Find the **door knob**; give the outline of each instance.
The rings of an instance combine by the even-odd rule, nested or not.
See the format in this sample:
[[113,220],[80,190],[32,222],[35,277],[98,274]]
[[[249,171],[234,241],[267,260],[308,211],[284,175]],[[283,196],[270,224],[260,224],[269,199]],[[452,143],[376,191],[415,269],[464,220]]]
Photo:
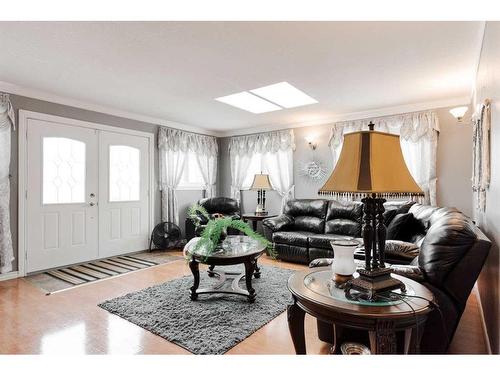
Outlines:
[[89,204],[91,207],[95,205],[95,203],[91,202]]
[[94,192],[93,194],[92,192],[90,195],[91,198],[94,198],[95,196]]

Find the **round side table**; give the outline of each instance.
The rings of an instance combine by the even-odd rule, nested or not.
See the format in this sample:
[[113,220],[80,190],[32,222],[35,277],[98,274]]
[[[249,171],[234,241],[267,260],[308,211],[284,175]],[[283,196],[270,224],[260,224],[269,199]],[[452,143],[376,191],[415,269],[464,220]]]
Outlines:
[[[370,349],[373,354],[397,354],[397,347],[396,332],[404,331],[403,353],[416,352],[421,339],[427,317],[432,308],[429,302],[421,298],[407,297],[403,300],[371,303],[360,301],[348,301],[345,297],[343,291],[333,289],[332,272],[330,267],[321,267],[298,272],[291,276],[288,281],[288,288],[293,296],[293,304],[288,307],[287,312],[289,329],[294,345],[297,354],[306,354],[304,327],[305,312],[323,322],[331,324],[335,331],[345,328],[368,331],[370,345]],[[424,286],[413,280],[394,274],[392,276],[404,282],[407,287],[407,293],[433,301],[433,294]],[[334,332],[334,349],[341,344],[338,335]]]

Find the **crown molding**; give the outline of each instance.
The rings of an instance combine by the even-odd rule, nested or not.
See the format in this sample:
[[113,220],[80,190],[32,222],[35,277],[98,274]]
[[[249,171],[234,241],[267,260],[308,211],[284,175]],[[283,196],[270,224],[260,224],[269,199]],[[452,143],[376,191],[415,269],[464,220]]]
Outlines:
[[328,125],[337,122],[373,118],[422,111],[455,106],[468,105],[471,103],[471,97],[467,96],[458,97],[434,101],[417,103],[391,107],[387,107],[378,109],[340,114],[336,116],[304,122],[288,124],[275,125],[238,129],[222,132],[220,136],[224,137],[253,134],[264,132],[314,126]]
[[59,104],[86,110],[114,116],[143,122],[158,125],[164,126],[201,134],[215,136],[221,136],[220,132],[214,131],[173,121],[170,121],[166,119],[149,116],[105,106],[94,103],[87,102],[72,98],[62,96],[41,90],[31,88],[3,81],[0,81],[0,90],[12,94]]
[[272,131],[305,127],[327,125],[335,122],[387,116],[419,111],[455,106],[465,105],[469,105],[471,101],[471,97],[466,96],[458,97],[435,101],[426,102],[355,112],[341,114],[331,117],[297,123],[269,125],[225,131],[215,131],[164,119],[149,116],[92,103],[86,102],[71,98],[61,96],[51,93],[10,83],[4,81],[0,81],[0,90],[12,94],[59,104],[128,119],[174,128],[190,132],[219,137],[226,137]]

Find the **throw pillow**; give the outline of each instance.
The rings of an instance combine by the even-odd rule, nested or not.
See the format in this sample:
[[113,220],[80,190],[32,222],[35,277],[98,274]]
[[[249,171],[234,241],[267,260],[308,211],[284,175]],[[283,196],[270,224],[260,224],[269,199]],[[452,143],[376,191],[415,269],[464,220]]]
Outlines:
[[387,240],[398,240],[403,241],[410,242],[415,235],[424,233],[424,229],[422,224],[414,217],[412,213],[408,213],[404,214],[397,214],[392,221],[387,229]]
[[396,209],[392,209],[384,212],[383,214],[385,226],[388,227],[396,215],[397,214],[397,210]]

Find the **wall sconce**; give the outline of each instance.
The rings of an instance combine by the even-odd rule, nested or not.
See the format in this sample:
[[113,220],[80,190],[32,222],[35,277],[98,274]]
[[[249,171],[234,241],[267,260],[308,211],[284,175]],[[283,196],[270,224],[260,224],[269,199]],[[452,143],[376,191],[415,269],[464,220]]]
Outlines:
[[314,150],[317,148],[317,142],[316,142],[314,137],[312,136],[306,136],[305,139],[311,149]]
[[457,122],[462,122],[462,120],[465,114],[468,110],[468,106],[463,106],[459,107],[457,107],[450,109],[450,111],[449,112],[459,121]]

